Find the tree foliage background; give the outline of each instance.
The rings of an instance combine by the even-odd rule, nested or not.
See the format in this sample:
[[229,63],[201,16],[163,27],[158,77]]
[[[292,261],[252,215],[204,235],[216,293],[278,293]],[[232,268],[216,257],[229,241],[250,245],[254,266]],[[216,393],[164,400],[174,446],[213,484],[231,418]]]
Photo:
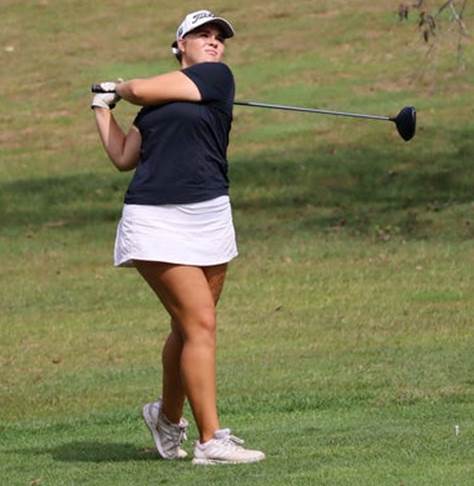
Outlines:
[[427,46],[427,57],[432,58],[442,42],[447,43],[449,47],[457,57],[457,64],[459,68],[466,69],[466,60],[464,54],[466,44],[472,39],[466,20],[466,14],[471,3],[469,0],[449,0],[445,1],[427,0],[417,0],[412,3],[404,2],[400,3],[398,9],[398,15],[400,22],[406,22],[414,16],[417,22],[420,37]]

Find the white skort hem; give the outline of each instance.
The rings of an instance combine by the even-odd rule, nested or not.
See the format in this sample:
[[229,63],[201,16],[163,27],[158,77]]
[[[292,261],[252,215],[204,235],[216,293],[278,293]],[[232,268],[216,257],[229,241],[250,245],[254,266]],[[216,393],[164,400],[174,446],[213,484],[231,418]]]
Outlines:
[[148,205],[125,204],[117,229],[114,252],[114,265],[120,267],[134,267],[134,260],[145,260],[197,266],[209,266],[227,263],[238,255],[229,196],[222,196],[211,200],[192,204]]

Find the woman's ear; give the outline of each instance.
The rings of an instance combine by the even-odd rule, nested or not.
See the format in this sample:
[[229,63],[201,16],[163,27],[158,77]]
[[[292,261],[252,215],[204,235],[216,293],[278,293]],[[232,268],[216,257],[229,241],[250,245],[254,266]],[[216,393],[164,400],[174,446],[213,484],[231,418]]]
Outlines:
[[182,54],[185,50],[186,41],[185,39],[181,39],[177,41],[178,48],[181,52]]

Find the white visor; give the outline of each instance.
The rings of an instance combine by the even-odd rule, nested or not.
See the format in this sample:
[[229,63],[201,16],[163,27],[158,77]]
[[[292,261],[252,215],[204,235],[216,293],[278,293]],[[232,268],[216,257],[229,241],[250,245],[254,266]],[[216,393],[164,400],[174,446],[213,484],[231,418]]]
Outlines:
[[178,41],[184,37],[193,30],[208,23],[216,23],[222,30],[224,38],[229,38],[234,36],[235,32],[230,22],[223,18],[215,16],[211,11],[205,10],[200,10],[188,14],[178,28],[176,35],[176,39],[171,46],[173,54],[177,55],[180,52],[178,48]]

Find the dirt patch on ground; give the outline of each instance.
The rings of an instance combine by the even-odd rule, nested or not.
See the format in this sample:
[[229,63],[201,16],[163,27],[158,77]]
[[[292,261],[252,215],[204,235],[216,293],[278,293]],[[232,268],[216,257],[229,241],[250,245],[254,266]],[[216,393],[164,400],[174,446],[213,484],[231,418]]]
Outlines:
[[339,16],[341,12],[340,10],[332,10],[328,11],[320,12],[313,14],[313,15],[318,18],[325,18],[325,19],[329,18],[333,18]]

